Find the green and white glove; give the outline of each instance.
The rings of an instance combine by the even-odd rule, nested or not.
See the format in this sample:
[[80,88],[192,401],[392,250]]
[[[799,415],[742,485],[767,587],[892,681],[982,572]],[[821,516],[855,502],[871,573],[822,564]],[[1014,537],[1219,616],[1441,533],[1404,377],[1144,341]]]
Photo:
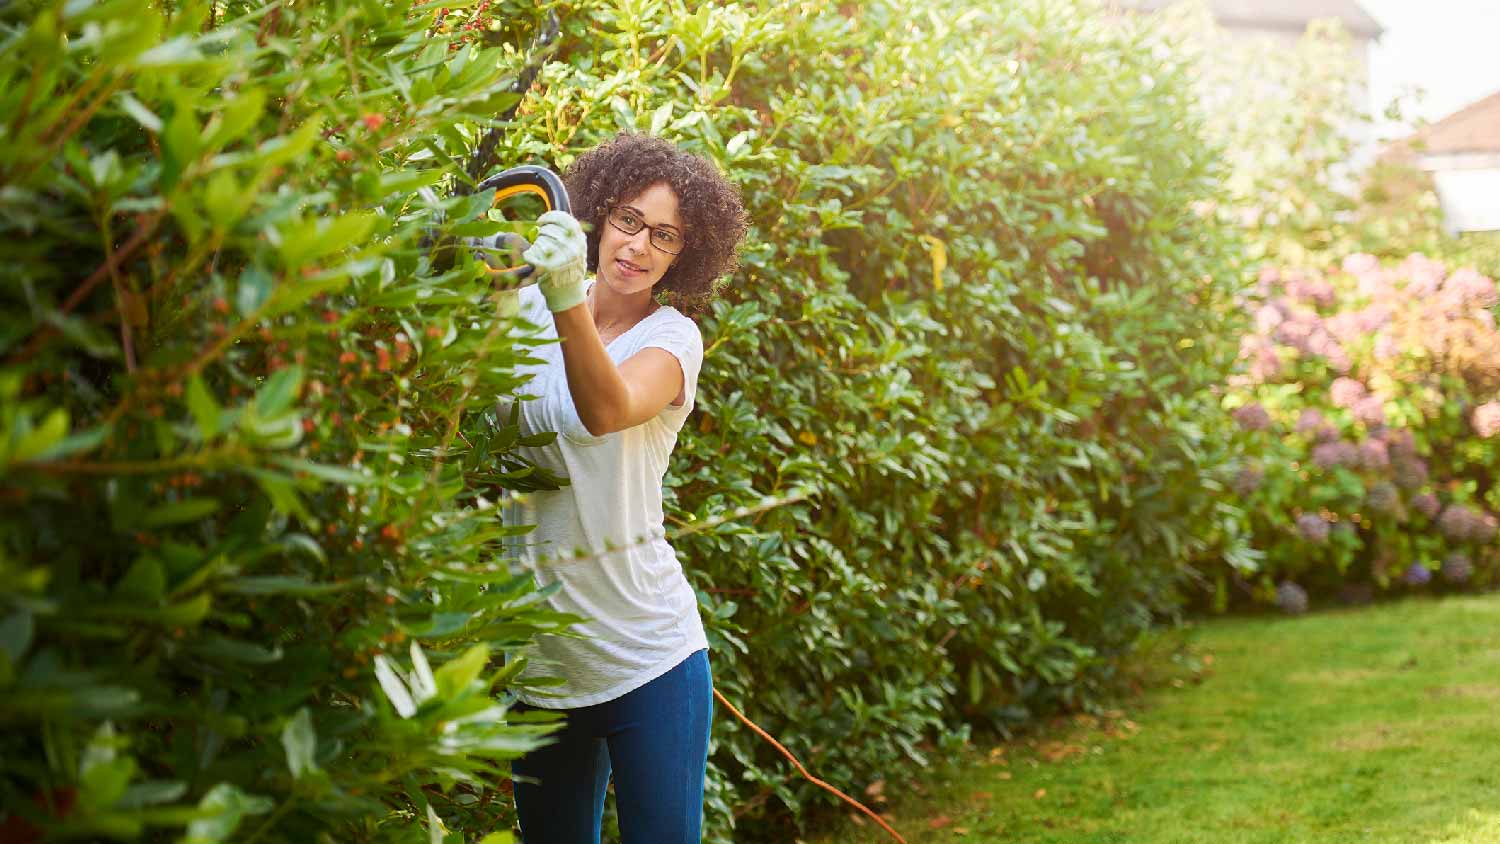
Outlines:
[[579,221],[567,212],[552,210],[538,218],[541,228],[534,244],[522,254],[522,259],[536,268],[540,274],[538,285],[546,300],[549,310],[555,313],[563,311],[582,303],[585,299],[585,288],[587,241]]

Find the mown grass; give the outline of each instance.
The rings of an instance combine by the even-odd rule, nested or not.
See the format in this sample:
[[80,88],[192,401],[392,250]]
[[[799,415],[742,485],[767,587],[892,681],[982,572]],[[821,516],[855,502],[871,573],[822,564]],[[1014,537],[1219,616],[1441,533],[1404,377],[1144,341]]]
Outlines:
[[[1027,740],[976,748],[915,794],[878,793],[889,820],[911,843],[984,842],[1095,844],[1292,844],[1296,842],[1380,844],[1500,844],[1500,595],[1421,600],[1300,617],[1214,620],[1189,629],[1176,663],[1199,666],[1102,718],[1082,717],[1056,723]],[[861,844],[891,840],[873,824],[849,822],[808,844]]]

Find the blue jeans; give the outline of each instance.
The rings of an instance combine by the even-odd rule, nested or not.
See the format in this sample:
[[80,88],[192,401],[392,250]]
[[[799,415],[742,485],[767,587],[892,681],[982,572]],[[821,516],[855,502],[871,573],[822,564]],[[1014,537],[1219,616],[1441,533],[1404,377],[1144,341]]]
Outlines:
[[[712,679],[706,650],[699,650],[662,676],[617,699],[567,711],[566,727],[548,737],[555,742],[512,762],[512,772],[537,782],[514,781],[514,792],[524,844],[599,844],[606,790],[613,768],[621,844],[700,844],[704,786],[712,710]],[[518,702],[517,711],[533,708]]]

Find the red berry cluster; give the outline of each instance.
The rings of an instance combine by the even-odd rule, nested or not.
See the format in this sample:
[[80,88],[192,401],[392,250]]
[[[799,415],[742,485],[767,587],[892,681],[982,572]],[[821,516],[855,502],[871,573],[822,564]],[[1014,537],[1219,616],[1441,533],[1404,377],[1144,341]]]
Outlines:
[[[458,35],[449,46],[449,51],[456,51],[464,45],[479,40],[485,32],[498,27],[496,20],[489,12],[493,0],[481,0],[469,14],[468,19],[454,28],[440,25],[440,31],[454,31]],[[440,21],[446,18],[448,10],[444,9],[439,16]]]

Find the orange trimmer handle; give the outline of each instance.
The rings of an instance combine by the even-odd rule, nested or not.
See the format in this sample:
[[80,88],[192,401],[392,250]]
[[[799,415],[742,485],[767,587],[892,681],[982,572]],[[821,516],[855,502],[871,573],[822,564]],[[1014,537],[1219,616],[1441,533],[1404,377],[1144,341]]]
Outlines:
[[[539,196],[548,210],[560,210],[571,214],[571,204],[564,183],[558,175],[547,168],[531,165],[522,165],[505,170],[482,181],[477,188],[481,191],[495,189],[492,207],[518,195],[529,193]],[[512,267],[488,270],[494,274],[509,275],[522,280],[534,273],[534,267],[525,263]],[[509,237],[504,240],[513,249],[525,240],[518,237]]]

